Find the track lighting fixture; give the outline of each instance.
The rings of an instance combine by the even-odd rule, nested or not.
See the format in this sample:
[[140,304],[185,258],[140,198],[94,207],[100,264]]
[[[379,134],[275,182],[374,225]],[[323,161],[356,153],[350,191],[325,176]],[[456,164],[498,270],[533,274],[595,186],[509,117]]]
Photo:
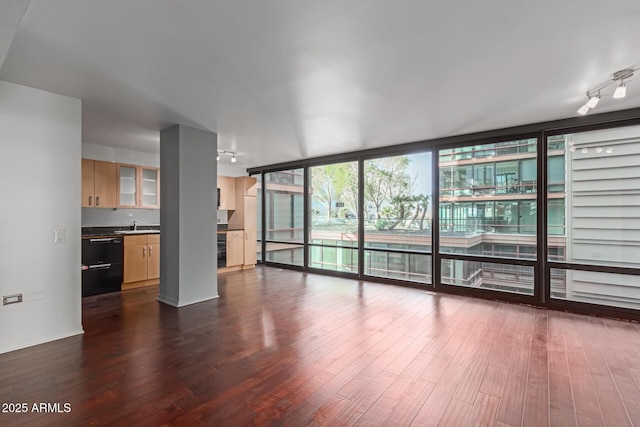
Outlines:
[[626,91],[625,78],[627,80],[633,76],[634,72],[640,69],[640,66],[635,66],[618,71],[612,74],[611,78],[605,82],[586,92],[586,94],[588,101],[577,110],[580,115],[584,115],[588,113],[590,109],[594,108],[599,102],[601,98],[601,91],[613,84],[620,82],[614,93],[613,98],[617,99],[626,97]]
[[620,98],[624,98],[626,95],[626,87],[624,83],[624,79],[621,79],[621,83],[620,84],[616,89],[613,95],[613,98],[619,99]]
[[221,153],[222,154],[233,156],[231,158],[231,162],[235,163],[237,160],[237,153],[229,151],[223,150],[218,150],[217,153],[217,159],[215,160],[220,160]]
[[589,100],[586,104],[587,107],[592,108],[593,108],[597,105],[600,100],[600,91],[598,91],[597,95],[595,95],[591,96]]
[[582,106],[578,111],[579,114],[584,115],[588,112],[590,108],[589,108],[586,104]]

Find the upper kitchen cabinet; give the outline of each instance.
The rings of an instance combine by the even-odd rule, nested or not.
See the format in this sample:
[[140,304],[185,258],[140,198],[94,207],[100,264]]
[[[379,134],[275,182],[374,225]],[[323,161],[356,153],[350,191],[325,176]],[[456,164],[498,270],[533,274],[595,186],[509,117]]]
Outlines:
[[82,207],[115,208],[117,204],[117,166],[115,163],[86,159],[82,159]]
[[140,196],[141,194],[140,205],[141,208],[151,208],[158,209],[160,206],[160,176],[158,168],[139,167],[140,179]]
[[137,208],[139,205],[138,190],[138,166],[132,165],[118,164],[117,185],[118,183],[118,207],[123,208]]
[[255,177],[246,176],[242,176],[235,179],[235,185],[240,186],[243,196],[257,196],[257,181]]
[[219,190],[219,202],[218,209],[223,210],[236,210],[236,182],[235,178],[226,176],[217,176],[217,186]]
[[118,164],[118,175],[117,179],[118,187],[118,207],[125,208],[147,208],[156,209],[160,207],[160,188],[159,169],[157,168],[123,164]]

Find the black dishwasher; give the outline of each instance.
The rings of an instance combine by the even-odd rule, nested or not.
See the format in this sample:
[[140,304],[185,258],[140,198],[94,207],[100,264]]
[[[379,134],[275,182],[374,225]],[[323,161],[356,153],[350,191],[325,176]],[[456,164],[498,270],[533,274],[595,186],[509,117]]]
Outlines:
[[116,237],[102,237],[100,238],[86,238],[82,240],[82,296],[87,296],[116,291],[120,290],[123,277],[123,247],[122,238]]

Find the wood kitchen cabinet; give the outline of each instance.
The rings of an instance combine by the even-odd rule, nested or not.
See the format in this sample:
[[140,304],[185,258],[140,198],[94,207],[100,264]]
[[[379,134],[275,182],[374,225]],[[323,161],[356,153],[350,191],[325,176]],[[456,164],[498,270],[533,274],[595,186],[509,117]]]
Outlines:
[[118,201],[117,206],[123,208],[145,208],[158,209],[160,206],[160,178],[159,169],[157,168],[125,164],[117,164],[117,189]]
[[257,238],[257,204],[256,200],[257,188],[257,180],[253,177],[244,176],[236,178],[236,190],[235,194],[236,204],[236,208],[230,215],[228,224],[230,229],[240,229],[244,230],[244,257],[243,266],[247,268],[255,265],[257,260],[256,242]]
[[236,183],[235,178],[231,177],[223,176],[217,176],[217,187],[220,191],[219,210],[236,210]]
[[257,179],[253,177],[247,176],[243,176],[235,178],[235,185],[241,187],[242,195],[246,196],[250,196],[257,197]]
[[147,235],[148,239],[148,244],[149,250],[147,262],[147,280],[159,279],[160,275],[160,234],[151,234]]
[[244,234],[245,232],[244,262],[245,266],[254,266],[257,262],[257,200],[255,196],[244,196],[245,224]]
[[226,236],[226,266],[230,267],[243,265],[244,261],[244,230],[233,230],[231,231],[227,231]]
[[140,207],[143,208],[160,209],[160,172],[158,168],[146,167],[140,166],[138,170],[139,174],[139,179]]
[[117,166],[115,163],[86,159],[82,159],[82,198],[81,207],[115,208],[117,204]]
[[124,290],[144,286],[159,284],[160,268],[160,234],[146,234],[144,235],[130,235],[124,237],[123,283],[122,288]]
[[137,166],[134,165],[118,164],[117,175],[118,208],[138,208],[138,179]]

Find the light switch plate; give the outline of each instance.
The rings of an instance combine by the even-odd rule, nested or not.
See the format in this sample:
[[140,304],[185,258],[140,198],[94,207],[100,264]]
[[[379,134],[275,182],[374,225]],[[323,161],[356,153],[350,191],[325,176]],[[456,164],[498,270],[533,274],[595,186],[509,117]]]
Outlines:
[[54,243],[65,243],[65,229],[57,229],[55,230],[54,231]]

